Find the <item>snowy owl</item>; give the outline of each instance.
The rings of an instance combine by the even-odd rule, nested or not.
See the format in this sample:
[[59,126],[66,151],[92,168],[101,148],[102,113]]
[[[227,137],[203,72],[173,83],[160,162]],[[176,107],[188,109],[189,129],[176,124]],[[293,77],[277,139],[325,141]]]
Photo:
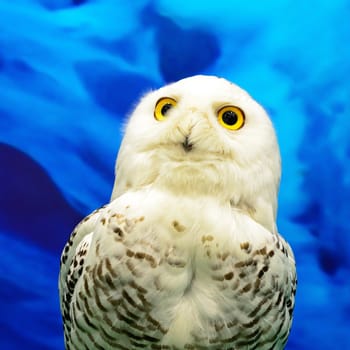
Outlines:
[[176,82],[146,94],[130,116],[116,162],[116,177],[110,203],[90,214],[74,230],[62,253],[59,287],[66,349],[224,349],[284,349],[291,326],[296,286],[296,274],[294,258],[290,247],[277,231],[276,222],[277,199],[280,176],[280,154],[273,126],[264,109],[243,90],[225,79],[212,76],[194,76]]

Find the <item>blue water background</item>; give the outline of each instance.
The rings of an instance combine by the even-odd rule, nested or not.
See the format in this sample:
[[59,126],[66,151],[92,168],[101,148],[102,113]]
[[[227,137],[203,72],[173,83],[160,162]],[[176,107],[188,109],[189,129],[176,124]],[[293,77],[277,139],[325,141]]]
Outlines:
[[350,349],[348,338],[350,326],[350,78],[350,2],[345,0],[318,1],[288,0],[243,1],[137,0],[130,1],[112,0],[1,0],[0,8],[0,349],[64,350],[58,300],[57,280],[60,252],[73,227],[83,216],[108,201],[112,189],[114,163],[120,142],[123,121],[142,94],[165,83],[198,73],[223,76],[247,89],[268,111],[276,127],[283,160],[283,173],[279,203],[279,229],[292,245],[296,256],[299,280],[294,322],[287,350],[303,350]]

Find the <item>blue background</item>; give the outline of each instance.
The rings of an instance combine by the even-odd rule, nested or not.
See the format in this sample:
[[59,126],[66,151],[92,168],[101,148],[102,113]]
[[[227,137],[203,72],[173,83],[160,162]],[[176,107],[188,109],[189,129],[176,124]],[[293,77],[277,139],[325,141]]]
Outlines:
[[120,142],[122,122],[142,93],[171,81],[199,73],[223,76],[247,89],[269,112],[277,129],[283,161],[283,174],[279,202],[279,229],[292,245],[296,256],[299,279],[294,323],[287,349],[349,349],[348,334],[350,327],[350,241],[349,231],[350,159],[350,2],[345,0],[268,0],[262,1],[118,0],[1,0],[0,7],[0,349],[64,349],[58,301],[57,281],[60,252],[73,227],[83,216],[108,201],[112,189],[114,163]]

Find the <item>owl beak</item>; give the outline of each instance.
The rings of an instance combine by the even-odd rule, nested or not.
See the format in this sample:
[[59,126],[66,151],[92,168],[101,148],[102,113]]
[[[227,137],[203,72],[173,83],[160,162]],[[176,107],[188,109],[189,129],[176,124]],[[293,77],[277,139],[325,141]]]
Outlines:
[[189,138],[190,137],[186,136],[184,142],[182,143],[183,149],[187,152],[191,151],[193,147],[193,144],[189,142]]

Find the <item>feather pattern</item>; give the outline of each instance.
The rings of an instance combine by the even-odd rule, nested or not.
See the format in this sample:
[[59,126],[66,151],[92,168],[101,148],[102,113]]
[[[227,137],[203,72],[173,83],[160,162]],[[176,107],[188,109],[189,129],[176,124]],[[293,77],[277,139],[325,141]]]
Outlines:
[[[60,285],[61,308],[63,317],[66,349],[263,349],[284,349],[290,330],[296,293],[296,273],[293,253],[287,242],[278,234],[276,224],[277,195],[280,175],[280,161],[277,143],[271,122],[262,108],[241,89],[225,80],[214,77],[197,76],[189,78],[146,95],[132,115],[118,156],[116,181],[110,203],[93,213],[77,226],[63,251],[61,262]],[[217,112],[223,105],[237,105],[244,111],[245,123],[241,130],[227,131],[217,121]],[[153,111],[162,95],[173,103],[165,109],[159,108],[165,120],[157,121]],[[224,117],[232,124],[232,115]]]

